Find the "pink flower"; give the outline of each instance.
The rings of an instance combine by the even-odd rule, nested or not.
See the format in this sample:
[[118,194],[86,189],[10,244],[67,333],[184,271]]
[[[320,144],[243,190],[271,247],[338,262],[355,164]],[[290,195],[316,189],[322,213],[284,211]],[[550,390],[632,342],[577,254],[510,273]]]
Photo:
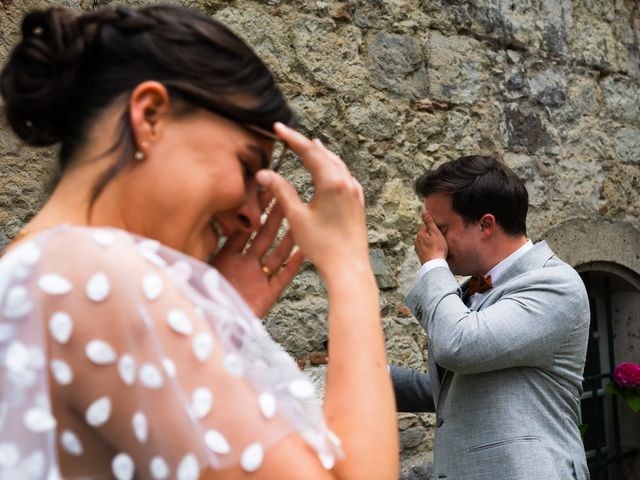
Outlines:
[[621,387],[632,388],[640,386],[640,365],[629,362],[623,362],[616,367],[613,373],[613,379],[615,383]]

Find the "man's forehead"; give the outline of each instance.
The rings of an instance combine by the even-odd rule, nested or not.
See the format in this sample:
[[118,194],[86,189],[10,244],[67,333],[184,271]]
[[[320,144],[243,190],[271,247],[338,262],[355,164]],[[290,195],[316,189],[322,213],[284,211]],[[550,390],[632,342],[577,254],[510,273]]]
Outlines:
[[452,210],[452,200],[451,195],[438,192],[427,195],[424,199],[423,203],[426,209],[432,211],[438,211],[443,213]]

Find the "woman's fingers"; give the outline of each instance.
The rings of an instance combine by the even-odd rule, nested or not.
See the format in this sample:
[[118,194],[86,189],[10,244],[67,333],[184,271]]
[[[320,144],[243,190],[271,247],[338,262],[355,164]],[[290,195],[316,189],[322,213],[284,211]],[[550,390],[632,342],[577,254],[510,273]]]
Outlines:
[[287,218],[291,221],[291,217],[295,214],[296,209],[304,205],[300,199],[298,194],[292,185],[291,185],[280,175],[275,172],[265,169],[257,172],[256,179],[260,185],[268,190],[274,197]]
[[261,226],[248,251],[248,253],[254,254],[259,257],[263,256],[274,242],[283,219],[283,212],[279,205],[276,203],[269,213],[266,222]]
[[281,240],[278,245],[262,262],[271,272],[277,272],[287,261],[295,245],[291,232],[288,232]]
[[315,141],[311,140],[301,133],[280,123],[275,123],[274,128],[279,137],[284,140],[292,151],[299,155],[305,168],[308,170],[314,179],[322,178],[330,175],[332,171],[342,170],[344,163],[334,154],[325,148],[319,140]]
[[271,279],[271,283],[275,284],[276,288],[282,289],[286,288],[297,274],[304,260],[304,254],[299,250],[293,253]]

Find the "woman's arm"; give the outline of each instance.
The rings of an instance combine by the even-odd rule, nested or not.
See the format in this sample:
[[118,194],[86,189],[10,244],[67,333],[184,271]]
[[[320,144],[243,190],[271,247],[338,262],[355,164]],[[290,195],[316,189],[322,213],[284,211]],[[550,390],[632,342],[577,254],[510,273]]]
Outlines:
[[325,402],[325,411],[328,423],[342,440],[346,458],[337,464],[334,470],[337,479],[392,479],[398,476],[398,440],[393,390],[388,372],[378,304],[378,292],[369,261],[363,194],[361,186],[351,175],[344,163],[317,140],[310,140],[299,133],[277,123],[276,132],[302,159],[304,165],[314,178],[315,194],[308,206],[302,203],[294,189],[283,178],[271,171],[258,172],[258,181],[270,190],[283,208],[295,240],[305,256],[316,265],[327,285],[329,300],[329,358]]

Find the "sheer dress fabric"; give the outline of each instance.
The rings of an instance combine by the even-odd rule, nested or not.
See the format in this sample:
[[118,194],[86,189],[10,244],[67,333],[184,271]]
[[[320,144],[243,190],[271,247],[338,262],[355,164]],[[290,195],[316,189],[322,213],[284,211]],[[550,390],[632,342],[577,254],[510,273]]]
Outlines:
[[82,472],[82,478],[197,479],[201,471],[239,465],[248,473],[259,469],[267,452],[283,437],[296,431],[317,454],[327,469],[342,455],[338,439],[326,426],[314,388],[289,355],[273,341],[243,300],[214,268],[156,242],[118,229],[61,226],[24,240],[0,260],[0,480],[67,478],[68,466],[109,451],[108,462],[96,460],[96,471]]

